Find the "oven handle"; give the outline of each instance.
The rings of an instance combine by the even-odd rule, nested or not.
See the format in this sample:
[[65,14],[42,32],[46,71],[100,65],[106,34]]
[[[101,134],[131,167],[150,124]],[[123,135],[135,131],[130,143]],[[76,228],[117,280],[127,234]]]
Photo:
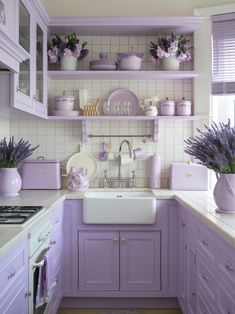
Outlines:
[[[45,262],[43,258],[40,262],[37,262],[33,263],[32,267],[33,269],[37,268],[41,268],[44,264],[44,263]],[[49,246],[45,248],[46,251],[50,250],[52,246],[53,245],[47,245]]]

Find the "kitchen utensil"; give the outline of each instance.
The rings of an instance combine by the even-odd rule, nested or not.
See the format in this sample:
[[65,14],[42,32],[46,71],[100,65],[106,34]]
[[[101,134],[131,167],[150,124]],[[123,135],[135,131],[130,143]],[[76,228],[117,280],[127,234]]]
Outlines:
[[160,114],[163,116],[171,116],[175,115],[175,102],[170,100],[169,101],[167,96],[166,99],[166,100],[161,102],[160,105]]
[[86,89],[80,89],[78,90],[79,96],[79,108],[83,110],[85,105],[87,105],[88,101],[88,90]]
[[87,169],[87,175],[89,180],[91,180],[96,176],[98,165],[96,158],[91,154],[87,152],[80,152],[71,156],[67,162],[66,169],[67,174],[71,173],[70,172],[71,167],[83,167]]
[[108,157],[108,153],[105,146],[105,142],[102,142],[102,149],[98,156],[98,159],[101,161],[106,161]]
[[77,111],[65,111],[59,110],[55,110],[52,112],[54,116],[78,116],[79,112]]
[[134,93],[127,89],[117,89],[111,93],[106,102],[110,105],[109,106],[110,115],[118,115],[113,113],[115,113],[115,105],[116,107],[118,103],[120,108],[123,107],[123,109],[126,105],[126,115],[130,115],[134,116],[138,114],[139,110],[139,102],[137,97]]
[[176,114],[179,116],[190,116],[192,114],[192,110],[191,108],[192,106],[191,101],[183,99],[185,98],[183,96],[182,100],[176,103]]
[[100,53],[99,55],[100,59],[98,60],[94,60],[90,62],[89,70],[116,70],[117,68],[117,62],[113,61],[109,59],[108,58],[108,54],[106,53]]
[[141,63],[144,56],[144,53],[139,53],[131,51],[132,52],[126,53],[117,53],[118,60],[119,64],[119,70],[140,70],[141,68]]
[[74,96],[66,95],[66,93],[67,92],[63,91],[63,95],[62,96],[58,96],[54,97],[55,102],[55,106],[56,110],[61,111],[71,111],[73,110],[75,97]]

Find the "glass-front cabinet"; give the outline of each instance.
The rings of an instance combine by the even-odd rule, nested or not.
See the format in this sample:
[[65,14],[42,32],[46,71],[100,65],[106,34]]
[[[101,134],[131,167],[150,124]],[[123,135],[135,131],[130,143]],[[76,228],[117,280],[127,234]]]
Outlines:
[[47,61],[46,53],[47,45],[47,29],[37,12],[29,1],[23,0],[19,0],[19,43],[23,49],[30,54],[30,58],[20,64],[20,72],[14,75],[14,97],[12,105],[16,108],[38,116],[45,117],[47,116],[47,89],[46,91]]

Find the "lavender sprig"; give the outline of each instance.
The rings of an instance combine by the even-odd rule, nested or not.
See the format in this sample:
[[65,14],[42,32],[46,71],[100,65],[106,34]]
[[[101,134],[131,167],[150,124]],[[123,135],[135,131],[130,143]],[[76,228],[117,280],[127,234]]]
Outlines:
[[214,121],[210,127],[205,125],[206,130],[207,131],[203,132],[198,129],[199,135],[191,137],[184,141],[187,145],[184,151],[198,160],[200,164],[204,165],[210,169],[220,173],[235,173],[235,127],[230,127],[230,119],[227,124],[221,123],[220,122],[218,126]]
[[0,141],[0,168],[16,168],[28,157],[40,146],[38,145],[32,148],[30,148],[31,144],[27,141],[22,138],[21,138],[17,144],[14,140],[14,137],[10,137],[8,144],[7,141],[6,136],[4,139]]

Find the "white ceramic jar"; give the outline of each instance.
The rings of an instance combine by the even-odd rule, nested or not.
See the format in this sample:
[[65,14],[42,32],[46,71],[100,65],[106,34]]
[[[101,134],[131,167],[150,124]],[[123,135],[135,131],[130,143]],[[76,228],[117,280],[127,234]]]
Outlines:
[[55,100],[55,106],[56,110],[61,111],[71,111],[73,110],[75,97],[74,96],[66,95],[66,92],[64,91],[62,96],[58,96],[54,98]]
[[191,101],[183,99],[185,98],[183,96],[182,100],[176,103],[176,114],[179,116],[190,116],[192,113],[192,106]]
[[160,105],[160,114],[163,116],[174,116],[175,114],[175,102],[171,100],[167,99],[169,98],[167,96],[166,100],[161,102]]

